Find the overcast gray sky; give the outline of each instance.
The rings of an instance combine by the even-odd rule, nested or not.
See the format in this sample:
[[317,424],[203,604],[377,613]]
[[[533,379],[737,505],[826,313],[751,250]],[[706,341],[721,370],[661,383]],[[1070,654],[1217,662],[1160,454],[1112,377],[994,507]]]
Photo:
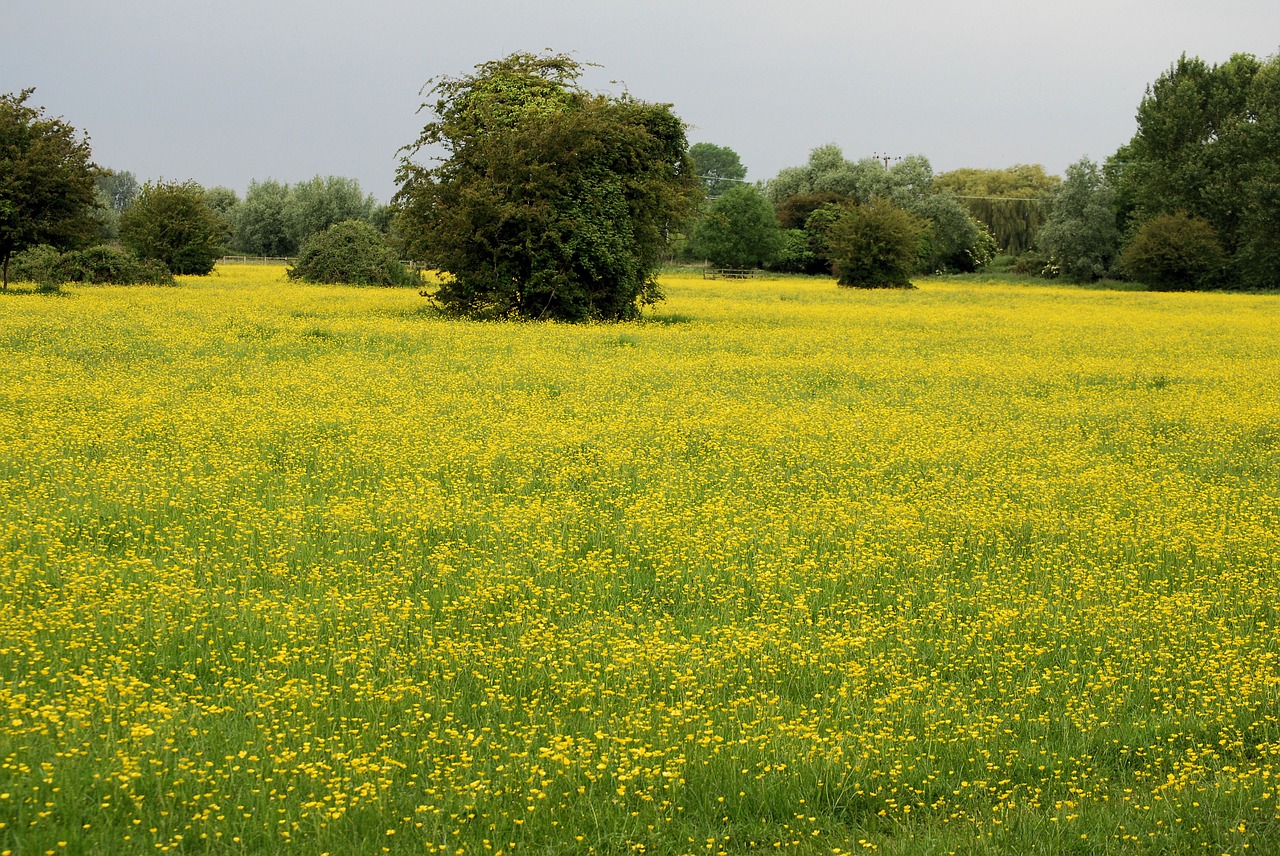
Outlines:
[[475,64],[519,51],[553,49],[605,67],[585,80],[592,89],[608,89],[618,79],[638,98],[671,103],[690,127],[690,140],[728,145],[740,153],[752,179],[768,179],[784,167],[803,163],[811,147],[835,141],[848,156],[925,154],[937,171],[1038,162],[1056,174],[1083,155],[1103,159],[1130,138],[1143,89],[1184,52],[1217,63],[1240,51],[1268,57],[1280,50],[1280,0],[1011,0],[866,2],[862,0],[685,0],[561,0],[557,2],[365,0],[359,3],[316,0],[0,0],[0,92],[37,86],[34,101],[90,134],[97,163],[145,178],[189,179],[244,191],[251,179],[303,180],[318,174],[352,176],[383,202],[393,193],[397,150],[421,129],[419,88],[429,77],[468,72]]

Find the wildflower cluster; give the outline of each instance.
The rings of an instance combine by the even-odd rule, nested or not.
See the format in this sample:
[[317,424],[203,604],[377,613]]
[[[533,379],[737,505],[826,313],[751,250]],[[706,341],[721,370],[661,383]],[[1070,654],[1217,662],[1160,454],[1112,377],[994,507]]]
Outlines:
[[0,854],[81,852],[582,853],[1131,851],[1265,852],[1279,847],[1280,455],[1280,306],[1270,297],[1117,293],[932,283],[914,292],[854,292],[807,280],[713,282],[667,276],[661,311],[626,325],[479,324],[439,317],[414,292],[290,284],[279,268],[228,268],[173,289],[76,288],[68,299],[13,298],[0,316],[0,847]]

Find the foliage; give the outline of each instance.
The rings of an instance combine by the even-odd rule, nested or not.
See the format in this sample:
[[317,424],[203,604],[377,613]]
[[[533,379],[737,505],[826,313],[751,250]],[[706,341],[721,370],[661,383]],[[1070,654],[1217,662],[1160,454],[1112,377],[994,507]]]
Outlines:
[[[542,318],[569,321],[634,318],[640,305],[661,297],[654,275],[670,234],[692,214],[701,192],[687,157],[684,126],[668,106],[588,93],[576,86],[582,67],[568,56],[517,54],[478,66],[474,74],[435,81],[433,115],[400,165],[397,228],[408,253],[452,275],[436,296],[449,311],[492,317]],[[435,146],[445,153],[432,168],[412,162],[411,154]]]
[[338,223],[350,220],[371,221],[377,206],[373,196],[363,194],[357,180],[339,176],[317,177],[291,186],[283,207],[284,228],[291,246],[301,249],[309,238]]
[[1024,253],[1033,246],[1035,235],[1047,215],[1047,196],[1060,182],[1059,177],[1046,174],[1042,166],[1020,164],[1004,169],[958,169],[935,177],[934,186],[937,190],[952,193],[976,219],[987,227],[1001,252],[1013,255]]
[[744,180],[747,174],[747,169],[741,162],[739,155],[731,148],[700,141],[689,148],[689,155],[693,169],[701,182],[708,198],[715,199]]
[[244,199],[236,211],[234,235],[232,245],[237,251],[250,255],[270,257],[288,257],[296,255],[298,247],[294,242],[286,223],[285,211],[289,195],[289,185],[270,179],[251,181]]
[[1199,290],[1220,283],[1226,257],[1212,225],[1200,218],[1194,218],[1180,212],[1175,214],[1159,216],[1145,222],[1125,248],[1120,261],[1122,268],[1128,276],[1154,289],[1173,291]]
[[766,269],[783,273],[802,274],[813,274],[830,273],[830,266],[824,256],[819,256],[815,251],[811,242],[812,235],[804,229],[786,229],[781,231],[782,241],[779,249],[771,261],[765,264]]
[[99,223],[99,239],[111,242],[119,239],[119,221],[121,212],[131,206],[137,194],[138,184],[132,172],[101,170],[95,178],[95,190],[96,204],[95,217]]
[[362,285],[391,286],[415,285],[421,280],[402,264],[382,233],[368,223],[358,220],[347,220],[332,226],[310,237],[303,246],[296,264],[287,271],[288,278],[317,283],[346,283]]
[[158,261],[140,259],[128,250],[114,245],[99,245],[63,252],[49,245],[40,245],[16,254],[12,260],[11,273],[15,281],[36,283],[50,290],[62,283],[119,284],[173,284],[173,275]]
[[776,216],[782,228],[790,230],[803,229],[810,215],[820,208],[846,201],[850,198],[834,192],[822,192],[820,193],[800,193],[783,199],[776,207]]
[[1099,279],[1110,272],[1118,252],[1119,232],[1116,223],[1114,192],[1098,165],[1086,157],[1067,168],[1065,180],[1050,195],[1050,214],[1037,234],[1037,247],[1048,259],[1053,271],[1073,281],[1087,282]]
[[58,260],[54,270],[56,281],[95,284],[145,284],[166,285],[173,284],[175,278],[162,262],[154,259],[141,259],[123,247],[108,245],[98,245],[93,247],[65,252]]
[[[921,244],[917,268],[925,270],[972,271],[995,255],[989,232],[949,192],[936,187],[931,166],[927,158],[917,154],[901,158],[887,167],[881,159],[867,158],[855,163],[845,160],[839,146],[827,145],[813,149],[806,166],[786,169],[766,185],[766,193],[774,202],[783,228],[798,228],[812,212],[833,201],[848,200],[867,203],[876,198],[883,198],[928,224],[928,230]],[[825,262],[821,232],[811,232],[809,243],[812,251]]]
[[869,203],[844,206],[826,231],[831,262],[840,285],[860,288],[911,287],[910,277],[919,259],[921,239],[927,227],[926,223],[881,197],[875,197]]
[[76,129],[62,120],[46,118],[42,108],[30,107],[27,102],[34,90],[28,89],[18,93],[0,95],[0,285],[7,290],[11,256],[23,249],[41,244],[50,244],[61,247],[73,246],[88,239],[99,230],[94,216],[96,167],[92,162],[88,139],[78,136]]
[[216,261],[223,252],[228,231],[225,219],[210,206],[204,189],[194,181],[181,182],[148,182],[143,185],[133,206],[122,214],[120,229],[122,242],[141,258],[160,260],[173,273],[203,275],[211,272]]
[[738,268],[758,267],[772,260],[783,246],[781,232],[772,208],[766,199],[751,185],[736,185],[725,190],[711,203],[695,225],[692,233],[690,250],[696,256],[706,259],[717,267]]
[[1229,258],[1230,282],[1253,288],[1280,288],[1280,250],[1274,237],[1280,233],[1280,75],[1280,56],[1263,61],[1249,54],[1237,54],[1219,66],[1183,55],[1149,87],[1138,109],[1138,130],[1131,142],[1115,155],[1112,166],[1127,216],[1133,226],[1160,215],[1182,212],[1210,223]]
[[921,244],[918,269],[929,272],[973,272],[989,262],[996,255],[996,243],[990,232],[948,193],[938,193],[925,196],[906,207],[910,212],[927,223]]
[[29,282],[44,286],[58,285],[57,265],[62,256],[61,251],[50,245],[41,244],[16,253],[12,258],[10,268],[10,277],[15,282]]
[[307,239],[334,224],[348,220],[359,220],[370,223],[385,232],[392,217],[387,206],[379,206],[373,196],[364,194],[357,180],[338,176],[317,177],[291,185],[270,179],[251,182],[244,200],[234,207],[232,247],[244,254],[279,258],[296,256]]
[[139,189],[139,185],[134,174],[129,171],[102,170],[95,179],[95,186],[99,197],[105,206],[118,213],[122,212],[131,206],[136,199]]

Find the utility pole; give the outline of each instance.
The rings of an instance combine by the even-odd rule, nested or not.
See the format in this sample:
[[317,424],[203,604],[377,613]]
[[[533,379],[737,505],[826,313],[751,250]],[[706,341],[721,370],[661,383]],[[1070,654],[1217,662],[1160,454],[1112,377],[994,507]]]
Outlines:
[[883,161],[884,167],[887,171],[891,161],[896,163],[901,161],[902,157],[891,156],[887,154],[873,153],[875,159]]

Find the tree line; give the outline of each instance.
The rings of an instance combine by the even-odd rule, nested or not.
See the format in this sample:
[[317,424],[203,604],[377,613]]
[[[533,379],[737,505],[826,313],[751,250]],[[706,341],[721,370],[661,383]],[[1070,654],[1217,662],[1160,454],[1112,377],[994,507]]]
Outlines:
[[[995,170],[963,169],[935,176],[926,157],[848,159],[835,144],[815,147],[805,163],[753,184],[733,149],[708,143],[688,144],[683,123],[668,105],[588,91],[579,85],[582,67],[565,54],[516,54],[475,67],[474,73],[430,81],[427,124],[403,152],[392,204],[380,205],[351,179],[330,176],[290,185],[270,180],[252,182],[243,199],[229,188],[202,188],[191,182],[137,182],[130,173],[102,171],[91,163],[88,142],[66,123],[28,105],[31,90],[0,97],[0,252],[6,288],[12,258],[41,244],[76,253],[96,240],[176,273],[205,273],[222,251],[268,256],[305,255],[307,243],[341,223],[360,224],[358,241],[349,227],[338,244],[417,258],[451,275],[435,296],[444,310],[476,316],[571,319],[625,319],[662,295],[654,273],[666,258],[703,259],[721,267],[761,267],[783,272],[834,275],[842,286],[903,286],[918,273],[974,271],[1000,259],[1022,273],[1079,280],[1126,276],[1160,289],[1280,287],[1280,60],[1240,54],[1217,66],[1184,55],[1152,83],[1138,108],[1136,135],[1102,164],[1082,158],[1059,179],[1030,164]],[[65,268],[90,260],[59,258]]]

